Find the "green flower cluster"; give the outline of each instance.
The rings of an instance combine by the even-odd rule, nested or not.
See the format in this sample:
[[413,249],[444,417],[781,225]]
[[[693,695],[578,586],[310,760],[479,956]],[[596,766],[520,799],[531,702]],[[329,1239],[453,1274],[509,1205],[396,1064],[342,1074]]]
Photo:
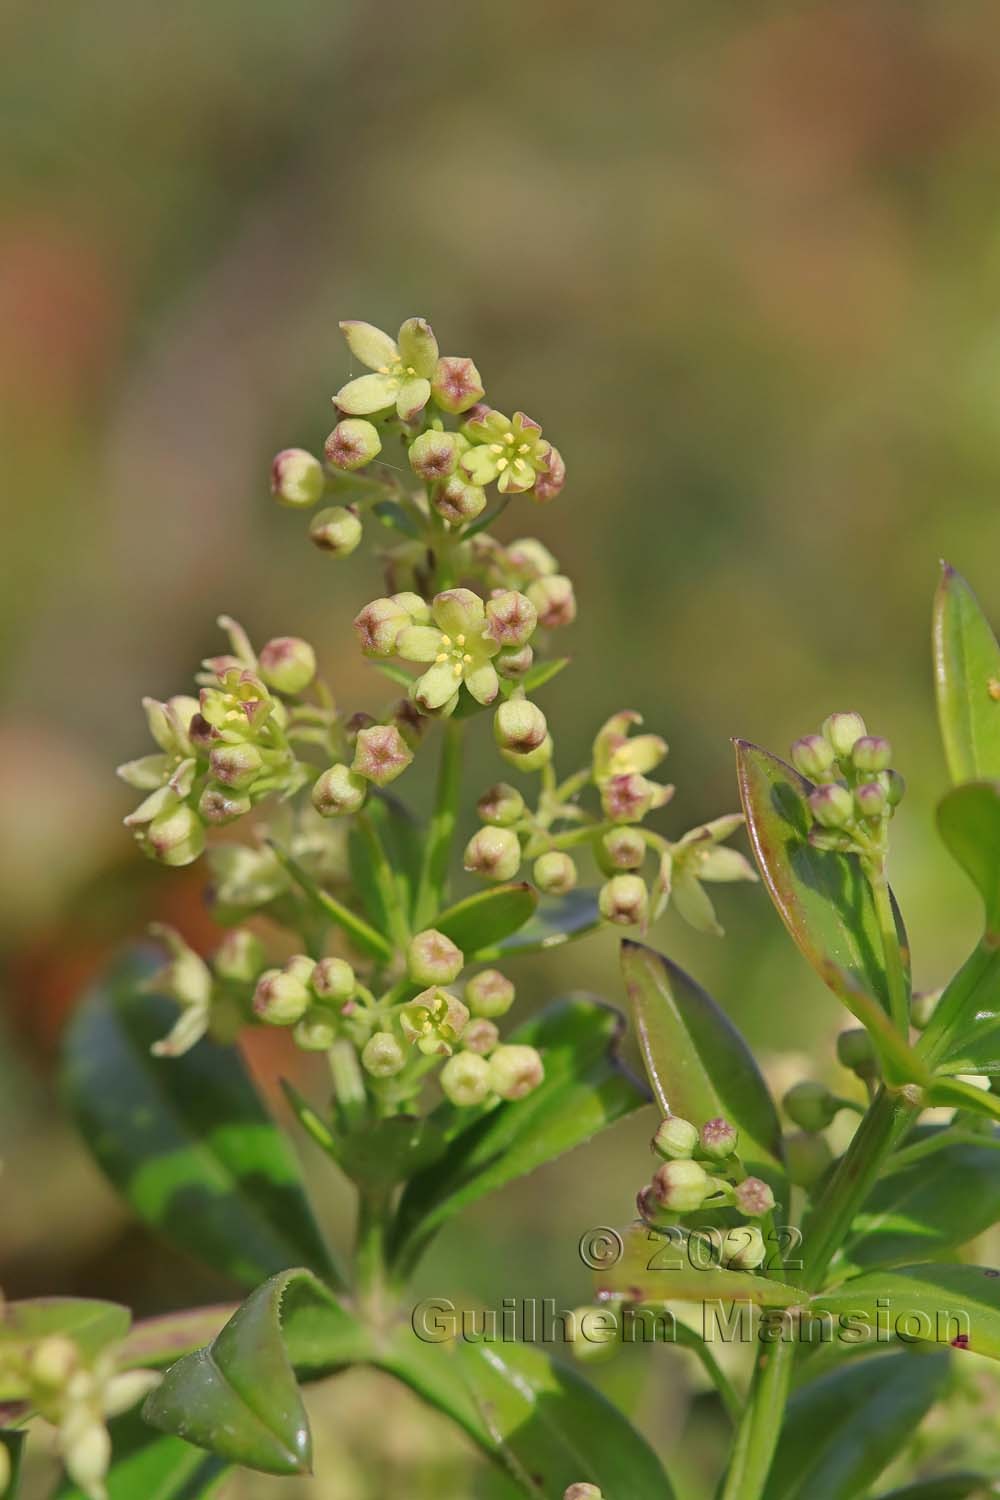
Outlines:
[[811,822],[809,841],[817,848],[858,854],[871,869],[881,869],[886,852],[888,824],[906,789],[902,776],[891,768],[892,750],[889,740],[869,734],[860,713],[834,713],[825,720],[819,732],[795,741],[790,752],[797,771],[814,784],[806,797]]
[[299,761],[292,741],[305,730],[308,737],[332,720],[331,708],[320,695],[314,707],[299,700],[315,679],[315,654],[307,642],[290,636],[272,639],[257,656],[241,626],[225,615],[218,622],[230,635],[231,653],[205,660],[199,679],[200,697],[174,696],[163,703],[148,697],[144,702],[149,730],[159,750],[118,767],[118,775],[129,785],[147,794],[125,821],[145,853],[163,863],[179,867],[195,861],[205,849],[207,827],[225,826],[248,814],[256,804],[273,795],[290,798],[309,780],[308,768]]
[[[652,1149],[662,1160],[650,1183],[638,1193],[637,1204],[640,1217],[654,1228],[675,1224],[679,1218],[700,1210],[734,1209],[747,1219],[766,1219],[776,1206],[772,1189],[761,1178],[747,1174],[738,1155],[739,1136],[736,1127],[722,1116],[709,1119],[700,1126],[678,1116],[669,1116],[662,1121],[652,1140]],[[716,1263],[735,1269],[754,1270],[762,1264],[767,1254],[762,1232],[756,1225],[743,1223],[707,1234]]]

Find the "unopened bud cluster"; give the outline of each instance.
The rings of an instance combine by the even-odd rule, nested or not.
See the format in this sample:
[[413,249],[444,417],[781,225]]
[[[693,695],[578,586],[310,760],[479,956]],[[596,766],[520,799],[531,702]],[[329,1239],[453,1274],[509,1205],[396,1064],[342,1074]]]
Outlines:
[[[637,1204],[640,1217],[654,1227],[675,1223],[678,1219],[705,1209],[734,1208],[749,1220],[765,1218],[776,1206],[771,1187],[759,1177],[746,1174],[738,1156],[739,1130],[725,1117],[714,1117],[699,1125],[673,1114],[662,1120],[651,1142],[654,1153],[663,1159],[649,1184],[638,1193]],[[762,1234],[755,1225],[737,1226],[722,1235],[719,1247],[720,1263],[738,1269],[754,1269],[764,1261],[766,1250]]]
[[809,832],[810,842],[819,849],[856,853],[874,867],[880,866],[885,852],[887,825],[905,791],[903,779],[891,766],[892,750],[889,740],[869,734],[864,719],[857,713],[834,713],[825,720],[818,734],[807,735],[793,743],[790,756],[798,772],[814,784],[806,798],[812,826]]

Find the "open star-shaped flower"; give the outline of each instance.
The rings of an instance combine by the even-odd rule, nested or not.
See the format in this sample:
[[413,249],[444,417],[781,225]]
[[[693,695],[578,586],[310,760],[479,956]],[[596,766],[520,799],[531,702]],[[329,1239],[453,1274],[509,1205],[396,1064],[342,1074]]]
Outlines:
[[365,416],[395,408],[400,420],[406,423],[413,422],[426,406],[431,394],[431,381],[438,363],[438,345],[432,329],[423,318],[409,318],[401,326],[397,340],[368,323],[354,320],[341,322],[340,327],[353,355],[373,373],[352,379],[337,392],[334,401],[339,410],[350,416]]
[[429,663],[428,668],[413,684],[413,698],[419,708],[428,713],[447,713],[453,710],[463,683],[477,703],[486,705],[494,701],[499,690],[499,677],[491,661],[500,649],[500,644],[487,630],[486,610],[481,598],[469,589],[457,588],[438,593],[430,605],[432,624],[407,626],[400,631],[395,643],[396,653],[405,660],[417,663]]
[[491,410],[480,416],[475,416],[465,424],[463,431],[474,445],[462,456],[461,465],[474,484],[483,486],[496,480],[500,493],[522,493],[532,489],[538,477],[547,472],[551,445],[543,438],[541,426],[522,412],[516,412],[511,419],[496,411]]

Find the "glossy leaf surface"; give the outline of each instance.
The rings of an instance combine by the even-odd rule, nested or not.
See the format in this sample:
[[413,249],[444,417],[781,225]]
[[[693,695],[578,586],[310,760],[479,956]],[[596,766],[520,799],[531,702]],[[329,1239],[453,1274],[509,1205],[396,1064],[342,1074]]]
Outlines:
[[80,1129],[105,1172],[141,1218],[177,1246],[248,1286],[289,1265],[303,1263],[330,1275],[332,1265],[309,1208],[292,1151],[265,1110],[236,1050],[204,1040],[182,1058],[151,1057],[150,1045],[165,1034],[177,1016],[174,1004],[139,991],[139,983],[152,965],[133,959],[125,961],[81,1006],[67,1033],[64,1073],[66,1093]]
[[933,640],[935,683],[940,727],[949,771],[956,784],[984,778],[1000,778],[1000,701],[993,695],[1000,683],[1000,646],[976,598],[965,579],[946,563],[935,597],[933,615]]
[[496,961],[519,954],[547,950],[595,930],[601,921],[596,890],[580,888],[561,897],[544,899],[535,914],[521,929],[498,943],[487,945],[474,956],[479,961]]
[[827,1309],[836,1315],[850,1313],[860,1316],[872,1330],[888,1319],[894,1330],[904,1327],[911,1337],[934,1343],[953,1343],[959,1338],[961,1345],[993,1359],[1000,1359],[1000,1269],[950,1263],[927,1263],[862,1274],[833,1290],[817,1294],[811,1305],[817,1310]]
[[[808,1299],[801,1290],[765,1275],[713,1265],[703,1270],[693,1264],[683,1245],[666,1234],[651,1230],[642,1222],[635,1222],[623,1232],[621,1255],[611,1254],[607,1266],[595,1272],[595,1286],[598,1296],[654,1305],[674,1301],[717,1303],[744,1302],[763,1307],[790,1307],[799,1305]],[[692,1215],[692,1224],[699,1228],[697,1219]],[[775,1259],[780,1247],[775,1246]]]
[[538,905],[538,893],[526,882],[496,886],[475,892],[438,915],[431,925],[451,939],[467,957],[500,943],[522,928],[534,914]]

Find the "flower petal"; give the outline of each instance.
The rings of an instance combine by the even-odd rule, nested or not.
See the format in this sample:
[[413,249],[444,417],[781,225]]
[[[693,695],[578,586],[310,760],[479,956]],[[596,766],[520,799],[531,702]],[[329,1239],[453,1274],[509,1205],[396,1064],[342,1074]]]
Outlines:
[[429,379],[434,375],[439,354],[438,343],[431,327],[427,321],[421,318],[416,317],[405,320],[399,331],[398,340],[400,354],[404,367],[413,369],[417,375]]
[[499,690],[499,677],[491,662],[487,661],[480,665],[467,670],[464,678],[465,684],[473,698],[481,704],[485,705],[494,702]]
[[432,663],[444,648],[440,631],[430,626],[413,625],[405,627],[401,630],[396,638],[395,647],[396,654],[407,661],[418,663]]
[[462,458],[461,465],[474,485],[483,486],[493,481],[499,472],[497,465],[497,456],[491,453],[487,444],[471,448]]
[[397,415],[405,423],[411,423],[416,419],[426,406],[430,398],[431,390],[430,381],[424,377],[406,378],[399,387],[396,402]]
[[349,415],[366,415],[392,408],[401,384],[397,378],[380,374],[370,374],[350,381],[339,390],[334,398],[334,402],[339,409]]
[[453,697],[457,697],[457,690],[461,682],[456,678],[452,662],[432,665],[415,683],[413,689],[413,697],[418,706],[432,712],[439,710]]
[[132,827],[147,823],[164,811],[178,802],[179,798],[169,785],[164,785],[153,791],[140,803],[138,807],[123,820],[126,827]]
[[707,851],[699,861],[697,874],[700,880],[714,882],[757,881],[757,874],[750,862],[740,851],[729,848],[714,847]]
[[671,903],[682,918],[697,931],[722,936],[723,930],[718,922],[712,902],[697,879],[687,872],[679,872],[675,867],[671,898]]
[[339,325],[351,352],[359,361],[370,369],[378,371],[395,363],[399,358],[400,352],[395,341],[387,334],[367,322],[355,320],[344,320]]
[[121,779],[134,788],[146,791],[154,790],[162,785],[169,775],[174,762],[172,758],[165,754],[150,754],[118,766],[116,772]]
[[457,588],[444,591],[435,596],[431,608],[434,621],[453,641],[460,635],[468,637],[481,635],[485,627],[485,607],[481,598],[468,588]]
[[207,1032],[209,1021],[209,1012],[207,1007],[191,1006],[183,1009],[170,1032],[164,1038],[152,1044],[151,1051],[155,1056],[174,1057],[184,1054],[196,1045]]

